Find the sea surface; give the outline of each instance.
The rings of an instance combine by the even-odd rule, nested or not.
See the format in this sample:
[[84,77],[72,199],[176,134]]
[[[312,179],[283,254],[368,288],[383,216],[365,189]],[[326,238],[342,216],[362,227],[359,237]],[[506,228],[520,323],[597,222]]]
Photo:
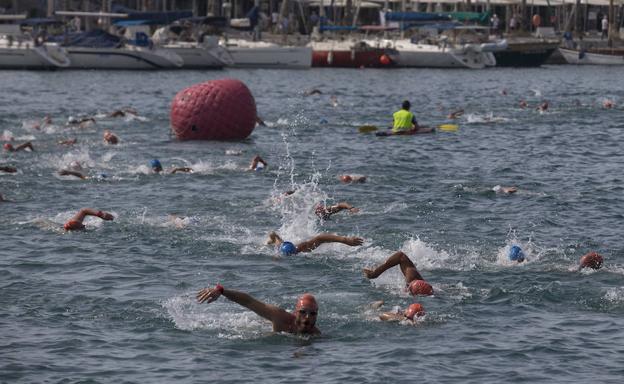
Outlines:
[[[0,135],[17,143],[32,141],[35,152],[0,153],[0,164],[19,168],[16,174],[0,173],[0,193],[11,202],[0,203],[0,383],[238,383],[242,382],[399,383],[622,383],[624,374],[624,68],[547,66],[533,69],[444,70],[426,69],[376,70],[313,69],[304,71],[252,70],[132,72],[116,71],[0,72]],[[170,134],[169,111],[174,94],[192,84],[228,77],[240,79],[251,89],[266,127],[259,125],[248,139],[238,142],[178,142]],[[227,288],[247,292],[259,300],[292,310],[299,294],[312,292],[318,299],[320,337],[311,338],[271,333],[271,323],[223,297],[211,304],[197,304],[196,291],[219,282]],[[410,99],[420,125],[459,124],[457,132],[383,138],[357,132],[361,125],[387,126],[404,99]],[[369,282],[361,270],[381,263],[396,250],[404,251],[434,288],[435,296],[414,298],[405,293],[403,277],[397,267]],[[364,237],[362,247],[325,243],[312,253],[280,258],[265,242],[270,230],[295,243],[322,232]],[[112,212],[116,218],[108,223],[89,216],[86,231],[65,232],[61,225],[84,206]],[[380,312],[403,309],[416,300],[427,312],[415,322],[388,323],[378,320]],[[352,203],[360,213],[341,212],[323,223],[312,212],[319,201]],[[605,266],[597,271],[575,271],[579,258],[591,250],[605,255]],[[165,168],[191,166],[193,174],[151,174],[147,163],[157,157]],[[91,178],[84,180],[56,174],[77,161]],[[511,263],[506,256],[512,244],[521,246],[528,260],[521,264]],[[96,124],[81,128],[66,125],[69,118],[95,115]],[[248,171],[249,161],[258,153],[270,164],[263,172]],[[341,174],[367,175],[366,183],[346,185],[337,180]],[[122,106],[137,109],[139,117],[105,117]],[[119,145],[104,145],[101,134],[108,128],[120,138]],[[496,186],[516,186],[516,194],[496,193]],[[462,107],[466,113],[454,121],[447,114]],[[58,145],[59,139],[78,138],[75,146]],[[383,299],[384,307],[373,310],[368,303]],[[602,107],[606,98],[616,102],[613,110]],[[546,112],[535,110],[545,100],[550,104]],[[47,114],[53,124],[37,126]],[[304,95],[315,88],[322,94]]]

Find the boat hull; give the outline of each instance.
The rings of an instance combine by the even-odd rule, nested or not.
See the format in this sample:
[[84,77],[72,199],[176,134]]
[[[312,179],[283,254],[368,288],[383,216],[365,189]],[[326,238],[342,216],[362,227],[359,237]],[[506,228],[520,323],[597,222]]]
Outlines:
[[244,68],[272,68],[295,69],[305,69],[310,68],[312,60],[312,50],[308,47],[288,47],[284,46],[264,47],[249,47],[233,46],[227,45],[227,50],[232,60],[231,67]]
[[493,52],[496,59],[497,66],[504,67],[538,67],[546,63],[558,46],[558,42],[526,41],[515,42],[509,40],[507,49]]
[[374,49],[341,51],[337,50],[314,50],[312,56],[312,67],[336,67],[353,68],[370,67],[375,68],[388,67],[394,65],[394,60],[383,60],[382,56],[386,56],[390,58],[385,49],[380,49],[372,48]]
[[607,53],[607,49],[600,53],[580,50],[567,49],[559,47],[559,51],[569,64],[586,65],[624,65],[624,52],[619,52],[612,54]]
[[5,41],[0,41],[0,69],[39,69],[43,70],[48,69],[64,68],[69,66],[70,61],[64,49],[54,44],[46,44],[39,46],[29,43],[19,43],[14,42],[8,45]]
[[164,50],[154,50],[138,48],[106,48],[74,47],[70,46],[66,47],[71,63],[71,68],[90,69],[142,70],[155,69],[171,69],[181,67],[184,63],[182,58],[173,52],[169,52]]

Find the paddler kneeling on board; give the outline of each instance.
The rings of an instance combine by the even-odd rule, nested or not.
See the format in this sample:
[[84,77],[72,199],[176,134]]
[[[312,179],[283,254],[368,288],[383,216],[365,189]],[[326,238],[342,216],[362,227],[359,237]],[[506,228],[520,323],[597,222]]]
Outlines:
[[399,134],[414,133],[414,131],[418,131],[419,127],[417,122],[413,113],[409,111],[411,105],[409,101],[405,100],[402,104],[402,108],[398,111],[393,114],[393,121],[392,134]]

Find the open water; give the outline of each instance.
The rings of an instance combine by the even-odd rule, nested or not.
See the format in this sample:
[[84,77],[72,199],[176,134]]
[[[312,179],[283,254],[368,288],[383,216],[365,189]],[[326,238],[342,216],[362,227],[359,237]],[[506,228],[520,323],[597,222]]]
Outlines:
[[[0,134],[18,142],[32,140],[36,152],[0,153],[0,164],[18,167],[17,174],[0,174],[0,193],[13,202],[0,203],[0,383],[110,383],[289,382],[358,383],[401,382],[471,383],[576,382],[621,383],[624,376],[624,172],[624,78],[622,68],[551,66],[535,69],[447,70],[251,70],[128,72],[124,71],[0,72]],[[226,77],[242,79],[254,94],[260,115],[268,123],[242,142],[176,142],[169,133],[169,105],[176,92],[197,82]],[[323,335],[312,339],[272,333],[270,323],[225,298],[206,306],[195,303],[195,292],[218,282],[290,311],[301,292],[315,293],[320,305],[318,323]],[[376,266],[397,249],[404,250],[435,289],[435,296],[417,298],[428,313],[414,324],[378,321],[379,311],[404,308],[415,300],[403,291],[404,281],[397,267],[371,282],[362,277],[362,268]],[[362,124],[387,125],[403,99],[410,99],[420,124],[444,124],[449,111],[464,107],[457,132],[383,138],[357,133]],[[311,253],[276,260],[274,250],[263,243],[272,229],[295,243],[323,231],[364,237],[364,246],[324,245]],[[114,222],[87,218],[87,231],[64,233],[61,225],[82,206],[114,212]],[[362,210],[356,214],[342,212],[322,224],[312,213],[315,203],[347,201]],[[573,271],[581,254],[596,250],[605,256],[605,266],[599,271]],[[150,175],[147,164],[156,157],[166,166],[191,166],[193,174]],[[84,181],[55,174],[77,160],[93,178]],[[69,116],[96,115],[96,125],[81,129],[65,126]],[[528,261],[520,265],[507,262],[506,253],[513,243],[523,247]],[[128,105],[138,110],[140,118],[104,118],[105,114]],[[269,168],[261,172],[245,171],[255,153],[268,160]],[[365,184],[343,185],[336,178],[344,173],[368,176]],[[118,146],[103,145],[102,131],[110,129],[121,138]],[[508,196],[492,190],[497,185],[518,187],[518,193]],[[47,114],[54,123],[38,130],[33,126]],[[58,139],[77,137],[74,147],[57,145]],[[385,300],[382,310],[369,309],[369,302]],[[545,99],[551,104],[545,113],[534,108]],[[305,97],[303,92],[315,87],[324,94]],[[606,98],[616,101],[614,110],[601,106]],[[281,192],[297,188],[296,194],[284,199]],[[525,110],[518,106],[521,98],[530,104]]]

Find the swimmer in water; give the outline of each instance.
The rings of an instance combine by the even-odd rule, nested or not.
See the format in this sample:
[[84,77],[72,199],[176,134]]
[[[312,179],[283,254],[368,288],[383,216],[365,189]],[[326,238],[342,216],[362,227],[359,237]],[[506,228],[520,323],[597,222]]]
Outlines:
[[407,288],[412,295],[433,295],[433,289],[431,285],[425,282],[413,263],[406,254],[401,251],[398,251],[390,256],[385,262],[374,269],[365,268],[363,271],[364,275],[369,279],[374,279],[378,277],[387,270],[395,266],[399,265],[404,276]]
[[602,104],[605,109],[612,109],[615,105],[615,104],[612,100],[608,99],[605,99]]
[[138,116],[138,112],[135,109],[131,108],[121,108],[123,109],[116,110],[112,112],[107,116],[110,117],[126,117],[127,115]]
[[596,270],[600,269],[604,261],[604,257],[595,252],[589,252],[581,257],[579,263],[578,269],[579,271],[584,268],[590,268]]
[[493,187],[492,190],[497,193],[512,194],[517,192],[518,190],[518,188],[513,186],[511,187],[505,187],[498,185],[497,185]]
[[105,130],[103,135],[103,139],[105,143],[109,144],[114,145],[118,144],[119,140],[118,137],[108,130]]
[[447,117],[450,119],[456,119],[464,114],[464,109],[460,109],[450,113]]
[[205,288],[198,292],[197,299],[200,304],[205,302],[210,303],[216,300],[222,295],[228,299],[251,310],[262,317],[272,322],[273,332],[285,332],[295,334],[318,335],[322,332],[315,326],[318,312],[318,305],[314,295],[307,293],[298,298],[294,312],[290,313],[276,306],[262,302],[245,293],[229,289],[226,290],[221,284],[217,284],[214,288]]
[[77,118],[70,116],[66,124],[68,126],[77,126],[82,129],[86,128],[94,124],[96,124],[96,121],[94,117],[89,116],[85,117]]
[[313,89],[304,92],[304,96],[319,95],[323,94],[322,93],[322,91],[318,89]]
[[72,176],[77,177],[83,180],[89,178],[83,172],[84,169],[78,161],[72,161],[67,168],[62,169],[57,172],[61,176]]
[[[162,172],[163,172],[163,168],[159,160],[158,159],[154,159],[150,161],[149,165],[153,172],[158,174]],[[179,172],[188,173],[192,173],[193,169],[189,167],[173,167],[169,172],[169,173],[174,174]]]
[[510,261],[514,261],[518,263],[521,263],[525,261],[525,255],[520,246],[516,245],[514,245],[509,249],[508,256],[508,257]]
[[255,120],[257,125],[262,126],[266,126],[266,123],[258,116],[257,115]]
[[12,202],[9,200],[5,199],[3,195],[1,193],[0,196],[0,202]]
[[0,166],[0,171],[7,173],[16,173],[17,171],[18,170],[14,167],[10,166]]
[[69,220],[64,224],[64,228],[66,231],[77,230],[81,230],[85,229],[83,222],[86,216],[95,216],[100,218],[103,220],[110,221],[114,219],[113,215],[107,212],[101,211],[97,211],[93,209],[87,208],[83,208]]
[[82,173],[78,171],[66,169],[63,169],[58,171],[58,175],[63,176],[73,176],[84,180],[87,179],[87,176]]
[[548,110],[549,106],[549,105],[548,101],[544,101],[535,109],[538,110],[541,112],[544,112]]
[[366,176],[346,175],[340,175],[338,177],[340,181],[346,184],[355,183],[364,183],[366,180]]
[[15,147],[11,144],[9,143],[5,143],[3,147],[5,151],[11,152],[15,152],[19,151],[26,150],[34,151],[34,147],[30,141],[29,142],[23,143]]
[[315,208],[315,214],[323,220],[327,220],[334,214],[344,210],[347,210],[352,213],[356,213],[359,212],[359,209],[354,207],[346,202],[340,202],[340,203],[333,205],[328,206],[323,203],[317,204]]
[[363,239],[358,237],[352,237],[326,233],[320,234],[308,240],[301,242],[296,245],[288,241],[284,241],[276,232],[271,232],[267,241],[267,245],[275,245],[280,254],[283,256],[295,255],[301,252],[310,252],[322,244],[327,243],[341,243],[350,246],[358,246],[363,244]]
[[[414,322],[414,317],[420,317],[425,315],[425,311],[423,306],[419,303],[414,303],[409,306],[403,311],[389,312],[384,312],[379,315],[379,319],[383,321],[394,322],[398,322],[408,320]],[[370,304],[370,308],[376,309],[380,308],[385,302],[381,300]]]
[[521,100],[519,103],[519,107],[522,109],[524,109],[528,107],[528,104],[525,100]]
[[269,164],[258,155],[256,155],[252,160],[250,166],[249,165],[249,170],[261,170],[267,167],[268,165]]
[[66,139],[58,141],[57,144],[62,145],[73,145],[77,143],[77,139],[76,138],[72,138],[70,139]]
[[46,127],[47,125],[52,124],[52,120],[50,116],[45,116],[39,123],[35,123],[33,126],[34,129],[39,130],[42,128]]

